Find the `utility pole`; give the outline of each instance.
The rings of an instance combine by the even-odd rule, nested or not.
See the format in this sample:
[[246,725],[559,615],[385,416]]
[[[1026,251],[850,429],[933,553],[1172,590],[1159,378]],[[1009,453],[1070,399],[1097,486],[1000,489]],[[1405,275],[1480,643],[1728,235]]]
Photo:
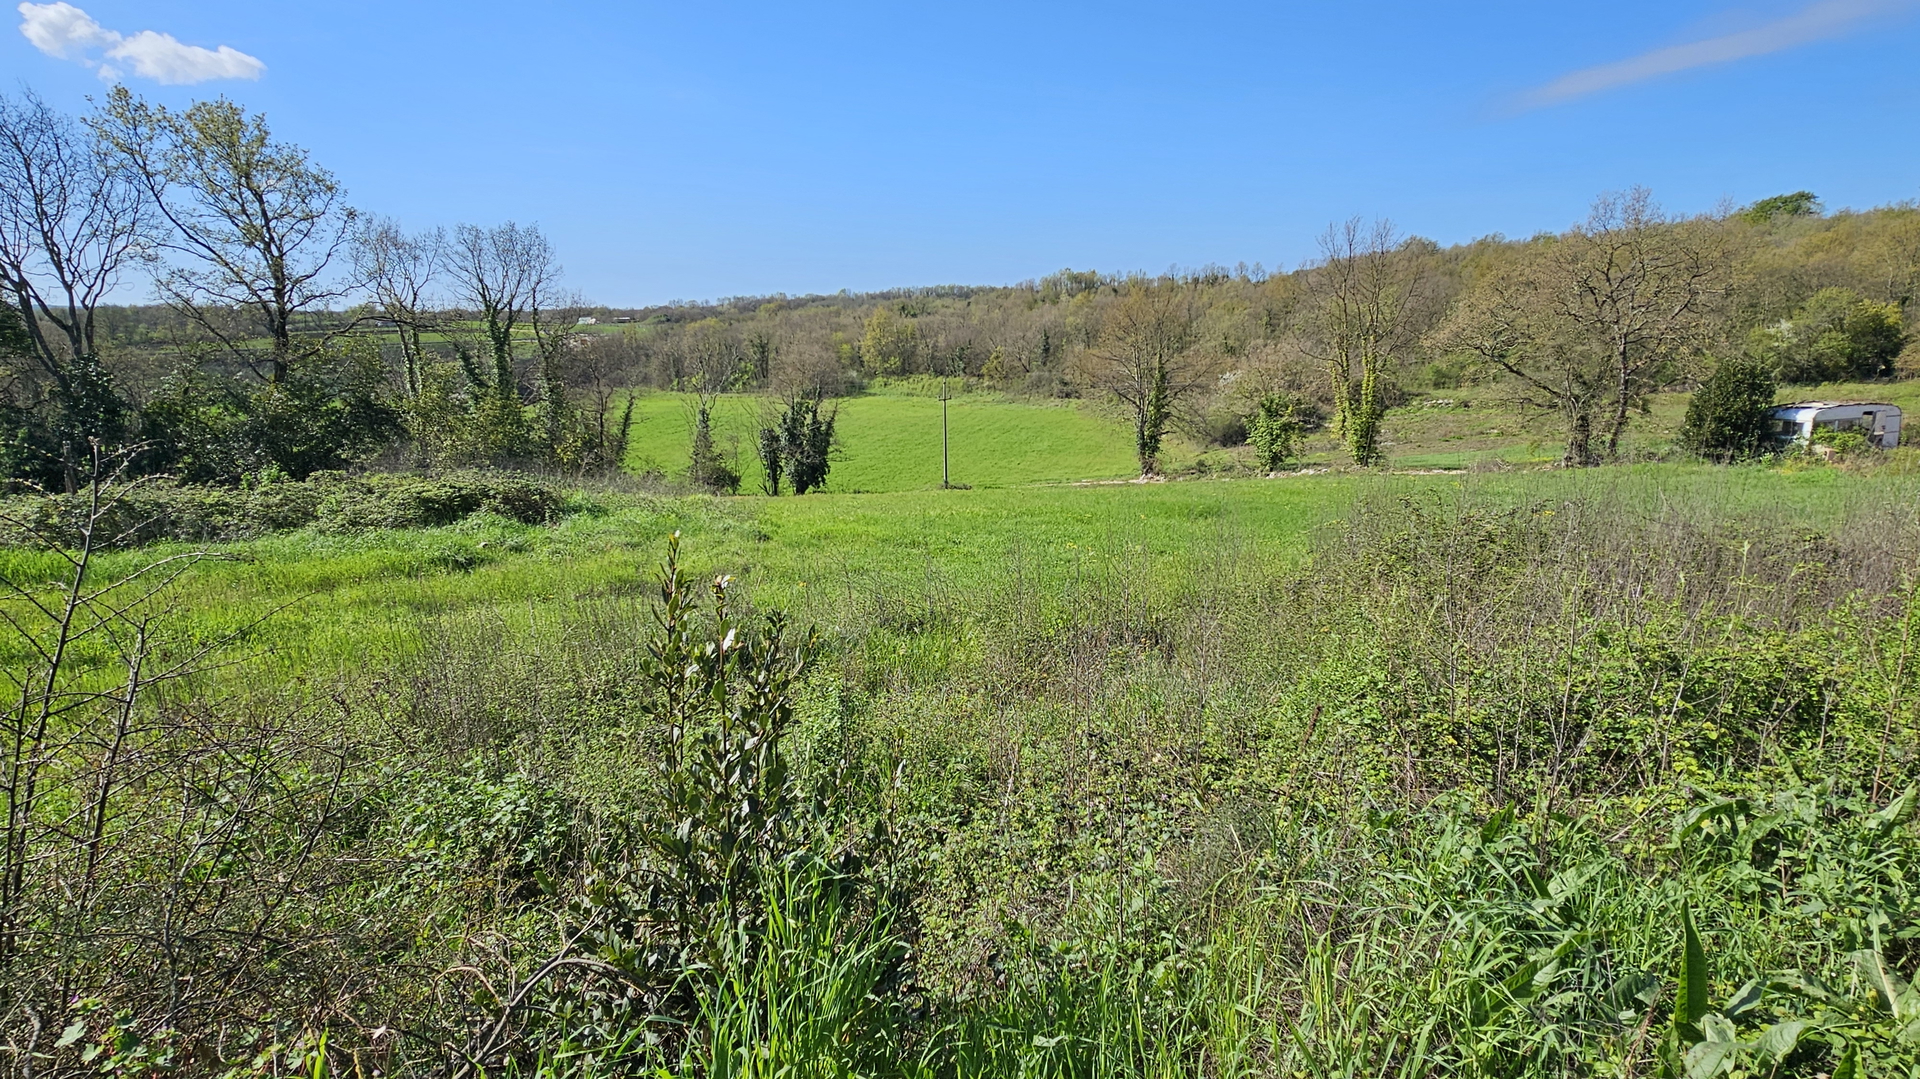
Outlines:
[[940,398],[942,406],[942,489],[966,489],[968,485],[954,485],[951,481],[950,465],[949,404],[952,395],[950,382],[957,362],[963,379],[965,375],[968,344],[964,342],[944,348],[939,354],[941,372]]

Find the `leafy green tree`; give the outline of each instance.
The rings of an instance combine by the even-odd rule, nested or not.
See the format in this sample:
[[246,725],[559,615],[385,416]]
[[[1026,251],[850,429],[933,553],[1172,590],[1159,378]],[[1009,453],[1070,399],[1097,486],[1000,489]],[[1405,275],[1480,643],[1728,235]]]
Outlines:
[[688,475],[689,481],[710,491],[732,493],[738,490],[741,477],[723,458],[716,448],[712,434],[711,409],[703,399],[696,409]]
[[774,427],[764,427],[758,433],[757,454],[764,471],[764,491],[771,496],[779,496],[784,469],[780,432]]
[[1700,455],[1722,460],[1750,457],[1760,452],[1768,412],[1773,403],[1777,387],[1772,369],[1766,363],[1743,357],[1734,357],[1721,361],[1691,397],[1679,437],[1680,445]]
[[865,323],[859,347],[860,363],[869,374],[882,375],[897,374],[911,370],[918,350],[918,329],[911,320],[903,317],[890,307],[883,306],[875,310]]
[[757,451],[766,473],[766,490],[771,495],[778,495],[782,476],[789,480],[795,494],[800,495],[823,486],[830,470],[830,456],[834,442],[837,414],[835,410],[821,411],[819,397],[796,395],[788,399],[773,424],[759,431]]
[[171,473],[190,482],[230,483],[270,468],[300,480],[317,471],[344,469],[403,435],[403,413],[389,397],[386,374],[377,351],[366,340],[350,339],[295,358],[281,380],[258,385],[212,377],[189,367],[173,375],[141,412],[141,427],[148,446],[143,462],[147,469]]
[[1779,219],[1818,216],[1821,212],[1820,200],[1810,191],[1802,190],[1795,192],[1761,199],[1740,210],[1736,216],[1752,224],[1767,224]]
[[[226,99],[198,102],[180,113],[144,101],[116,86],[91,124],[131,176],[145,189],[164,221],[159,246],[180,258],[155,279],[168,304],[236,361],[269,382],[285,380],[295,362],[302,317],[320,312],[353,290],[351,275],[338,274],[334,262],[351,240],[357,216],[332,174],[312,162],[303,148],[273,139],[263,115],[251,115]],[[337,330],[315,320],[323,342]]]

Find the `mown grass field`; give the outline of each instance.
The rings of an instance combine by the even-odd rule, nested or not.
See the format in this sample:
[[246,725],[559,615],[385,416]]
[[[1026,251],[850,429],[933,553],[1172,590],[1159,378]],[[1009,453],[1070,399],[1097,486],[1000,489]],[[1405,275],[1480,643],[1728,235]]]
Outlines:
[[[1135,473],[1129,432],[1120,421],[1075,402],[1045,403],[1014,401],[995,394],[979,393],[954,398],[948,405],[951,482],[978,488],[1122,477]],[[837,433],[840,445],[828,482],[828,490],[850,494],[936,489],[941,482],[941,401],[927,396],[879,392],[839,401]],[[660,392],[639,398],[628,462],[633,471],[672,474],[685,470],[693,420],[690,397]],[[764,474],[754,453],[765,398],[729,395],[721,399],[713,418],[717,443],[742,474],[742,492],[760,492]]]
[[[1136,473],[1130,428],[1116,412],[1092,401],[1037,401],[982,391],[955,396],[949,415],[952,483],[985,488],[1126,478]],[[1521,408],[1480,386],[1414,393],[1406,405],[1387,413],[1384,437],[1390,469],[1407,471],[1546,466],[1559,462],[1564,444],[1555,416]],[[827,490],[842,493],[922,492],[940,485],[941,406],[926,384],[908,384],[840,401],[839,446]],[[672,476],[684,473],[693,420],[689,397],[680,394],[654,393],[639,397],[627,464],[632,471]],[[720,399],[714,418],[717,442],[742,474],[742,493],[759,493],[764,475],[753,452],[765,399],[731,394]],[[1654,396],[1631,423],[1622,448],[1627,459],[1645,459],[1671,452],[1691,395],[1670,392]],[[1908,440],[1920,439],[1920,380],[1784,388],[1779,400],[1881,400],[1896,404],[1916,420]],[[1168,469],[1244,470],[1252,465],[1248,447],[1205,448],[1176,432],[1163,458]],[[1340,467],[1347,458],[1331,431],[1321,430],[1304,439],[1297,463],[1308,468]]]

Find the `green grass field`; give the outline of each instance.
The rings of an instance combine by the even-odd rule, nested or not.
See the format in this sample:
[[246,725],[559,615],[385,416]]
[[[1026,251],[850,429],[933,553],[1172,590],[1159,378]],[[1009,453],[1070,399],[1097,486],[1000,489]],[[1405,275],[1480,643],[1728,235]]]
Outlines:
[[[1129,433],[1119,421],[1078,403],[1025,403],[989,394],[970,394],[949,402],[949,446],[952,483],[983,487],[1123,477],[1135,473]],[[828,480],[828,490],[851,493],[910,491],[937,488],[941,482],[941,401],[928,397],[902,394],[872,394],[840,400],[837,433],[841,447]],[[659,393],[639,398],[628,462],[635,471],[674,474],[685,470],[692,425],[691,401],[686,395]],[[744,493],[761,491],[763,472],[754,453],[764,399],[750,396],[722,397],[714,418],[717,444],[738,464]]]
[[[984,488],[1119,479],[1136,474],[1130,430],[1118,414],[1089,401],[1036,401],[979,391],[954,398],[949,408],[952,483]],[[1546,466],[1560,461],[1563,443],[1556,416],[1519,407],[1481,387],[1415,393],[1407,405],[1387,413],[1384,439],[1391,470],[1467,470],[1487,466]],[[940,403],[921,386],[903,385],[840,401],[839,448],[827,489],[841,494],[931,490],[940,484]],[[632,471],[677,476],[686,469],[693,419],[688,396],[655,392],[639,398],[628,462]],[[743,493],[759,493],[763,476],[753,449],[765,399],[742,394],[722,397],[714,418],[718,443],[740,468]],[[1685,414],[1690,394],[1656,394],[1631,421],[1622,449],[1628,459],[1644,459],[1670,452]],[[1920,418],[1920,380],[1783,388],[1779,400],[1884,400]],[[1204,449],[1176,433],[1163,456],[1169,471],[1187,470],[1199,461],[1212,470],[1251,468],[1251,451],[1246,447]],[[1339,467],[1347,458],[1333,433],[1322,429],[1304,440],[1298,464],[1307,467]],[[1908,440],[1920,439],[1920,426],[1914,426]]]
[[[730,574],[749,617],[777,608],[821,632],[823,648],[772,743],[805,782],[833,792],[793,834],[874,860],[856,876],[780,877],[771,891],[687,909],[765,911],[768,948],[721,957],[759,981],[696,983],[701,1035],[662,1047],[663,1075],[1029,1076],[1651,1074],[1645,1006],[1608,1003],[1624,969],[1652,991],[1675,980],[1676,910],[1692,909],[1717,964],[1711,998],[1791,962],[1835,983],[1860,953],[1840,930],[1808,924],[1798,893],[1762,903],[1735,894],[1743,876],[1671,846],[1673,814],[1709,792],[1820,792],[1797,777],[1845,773],[1878,792],[1880,761],[1906,777],[1912,740],[1881,711],[1912,693],[1874,672],[1905,665],[1920,606],[1885,619],[1807,591],[1789,622],[1749,624],[1749,597],[1818,589],[1824,569],[1865,570],[1874,550],[1836,542],[1915,503],[1920,484],[1892,467],[1669,464],[1445,475],[1341,471],[1276,477],[726,498],[583,490],[562,522],[535,527],[484,514],[452,526],[336,535],[304,530],[214,548],[155,611],[157,660],[220,648],[187,680],[154,689],[155,743],[194,766],[219,752],[216,798],[188,778],[124,788],[112,836],[115,899],[102,920],[158,909],[215,924],[226,908],[170,901],[203,885],[257,890],[284,935],[323,958],[259,983],[289,997],[354,970],[364,1015],[470,1030],[468,974],[523,971],[557,946],[548,928],[578,917],[626,934],[597,885],[635,841],[708,834],[712,812],[758,812],[733,750],[664,756],[661,702],[700,665],[662,646],[649,599],[672,532],[695,579]],[[526,1024],[504,1075],[577,1079],[622,1073],[640,1035],[685,1024],[652,1011],[626,1028]],[[1908,912],[1920,847],[1909,830],[1856,858],[1848,847],[1805,875],[1878,910]],[[1579,785],[1489,778],[1518,731],[1542,761],[1562,743],[1509,717],[1568,713],[1630,762],[1572,751]],[[347,1076],[372,1036],[355,1027],[296,1032],[300,1074]],[[101,633],[65,654],[72,700],[120,675]],[[1496,1013],[1481,1003],[1530,992],[1541,954],[1565,956],[1567,988]],[[723,791],[697,819],[657,807],[684,774]],[[59,578],[57,557],[0,550],[0,576],[21,583]],[[1829,802],[1833,836],[1854,836],[1890,794]],[[1911,1058],[1884,1024],[1861,1037],[1876,1076]],[[244,827],[213,867],[168,848]],[[182,546],[103,555],[102,576],[124,576]],[[1786,715],[1819,738],[1768,743],[1749,734]],[[386,1074],[430,1074],[440,1043],[424,1043]],[[267,840],[296,812],[317,814],[299,842]],[[586,991],[564,982],[542,990],[541,1015]],[[126,958],[113,977],[145,992],[148,965]],[[31,670],[27,647],[0,637],[0,663]],[[1803,1057],[1832,1074],[1843,1047],[1809,1047]],[[85,760],[111,711],[67,758]],[[1542,908],[1542,881],[1576,896]],[[221,994],[248,1021],[266,1008]],[[1640,571],[1671,556],[1678,577]],[[1692,610],[1696,592],[1735,604]],[[1654,777],[1605,797],[1622,775]]]
[[[1471,476],[1334,474],[1255,479],[855,494],[827,492],[799,498],[599,496],[603,510],[576,514],[555,527],[525,526],[487,515],[444,528],[340,536],[298,532],[215,548],[221,559],[197,566],[177,599],[202,640],[244,630],[241,652],[259,657],[229,672],[248,681],[328,678],[364,667],[373,655],[397,658],[418,648],[421,619],[488,611],[505,622],[523,624],[549,606],[645,590],[670,532],[682,532],[687,561],[701,575],[732,574],[755,605],[781,608],[832,633],[878,596],[947,594],[978,597],[1016,577],[1044,590],[1092,575],[1129,577],[1145,588],[1179,591],[1224,559],[1280,570],[1307,555],[1316,527],[1339,519],[1355,501],[1474,492],[1509,501],[1585,497],[1657,512],[1664,506],[1702,504],[1818,524],[1871,486],[1908,492],[1909,481],[1817,468],[1803,471],[1652,465],[1581,473],[1531,472]],[[59,569],[49,556],[0,551],[0,570],[16,581],[54,575]],[[122,574],[177,546],[106,555],[102,572]]]

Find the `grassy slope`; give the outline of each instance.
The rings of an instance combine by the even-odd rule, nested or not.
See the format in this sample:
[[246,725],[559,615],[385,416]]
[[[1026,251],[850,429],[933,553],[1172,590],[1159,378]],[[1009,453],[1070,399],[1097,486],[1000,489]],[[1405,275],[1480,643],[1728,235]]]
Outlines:
[[[977,487],[997,487],[1039,482],[1122,477],[1134,472],[1129,432],[1119,422],[1078,404],[1015,402],[990,394],[973,394],[951,401],[949,421],[952,482]],[[837,431],[842,448],[829,477],[829,489],[841,492],[890,492],[937,488],[941,480],[941,402],[930,397],[901,394],[871,394],[840,401]],[[628,461],[634,469],[672,474],[685,470],[692,420],[687,397],[676,394],[650,394],[639,399]],[[763,473],[754,452],[762,398],[731,395],[721,400],[714,417],[717,443],[736,460],[743,477],[742,491],[760,491]]]
[[[1563,435],[1556,416],[1519,408],[1484,388],[1468,387],[1416,394],[1406,407],[1390,411],[1385,422],[1385,439],[1392,467],[1405,469],[1462,468],[1493,462],[1522,465],[1557,463],[1563,451]],[[1631,457],[1660,454],[1672,447],[1683,420],[1691,394],[1671,393],[1651,397],[1646,412],[1633,415],[1622,448]],[[1860,400],[1893,402],[1920,424],[1920,379],[1891,383],[1853,383],[1783,387],[1777,397],[1781,403],[1816,400]],[[1334,464],[1344,459],[1331,435],[1322,431],[1307,441],[1305,459],[1312,464]],[[1920,425],[1907,431],[1908,443],[1920,442]]]
[[[954,400],[950,417],[953,482],[981,488],[1119,478],[1134,473],[1130,431],[1121,420],[1085,402],[1035,402],[979,392]],[[1384,438],[1392,469],[1466,469],[1485,464],[1544,465],[1559,461],[1563,443],[1556,416],[1521,408],[1484,387],[1424,392],[1386,416]],[[895,389],[840,401],[841,454],[836,460],[828,488],[838,492],[888,492],[935,489],[940,481],[940,417],[938,400]],[[653,394],[640,398],[629,464],[636,470],[677,474],[685,469],[691,416],[683,395]],[[1881,400],[1897,404],[1913,419],[1906,440],[1920,445],[1920,380],[1783,388],[1779,400]],[[1691,395],[1675,392],[1651,398],[1646,412],[1633,415],[1622,449],[1631,457],[1655,456],[1671,448]],[[715,418],[720,443],[735,456],[743,474],[743,491],[759,491],[762,475],[753,451],[760,398],[724,397]],[[1176,436],[1166,458],[1176,471],[1203,457],[1210,465],[1249,466],[1252,452],[1245,447],[1202,451]],[[1321,430],[1304,441],[1302,464],[1337,467],[1347,459],[1331,433]]]

